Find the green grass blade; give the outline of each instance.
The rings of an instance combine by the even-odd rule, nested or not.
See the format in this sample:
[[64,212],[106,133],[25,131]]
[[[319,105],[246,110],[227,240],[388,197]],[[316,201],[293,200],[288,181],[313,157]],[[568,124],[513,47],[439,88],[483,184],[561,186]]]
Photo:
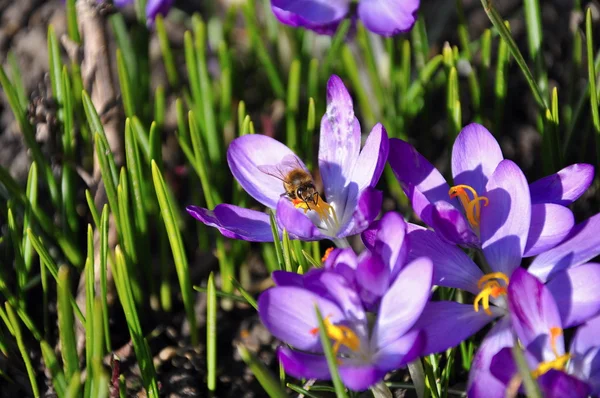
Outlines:
[[65,398],[76,398],[80,396],[81,386],[81,375],[79,371],[78,371],[73,374],[73,375],[70,380],[65,396]]
[[58,397],[63,397],[66,395],[67,385],[66,379],[62,369],[61,370],[60,364],[52,348],[46,341],[42,340],[40,344],[41,351],[43,360],[46,368],[50,371],[52,384],[56,392]]
[[31,360],[29,357],[29,352],[24,341],[20,326],[19,325],[19,321],[11,305],[7,301],[5,304],[6,313],[11,325],[12,333],[15,338],[20,353],[22,357],[25,364],[31,387],[34,396],[40,396],[35,375],[35,371],[32,364]]
[[[58,268],[56,264],[45,247],[40,239],[33,233],[31,229],[28,229],[27,232],[34,248],[43,262],[45,266],[50,272],[58,284],[59,275],[58,277]],[[70,301],[74,309],[76,314],[85,328],[85,318],[79,307],[71,295]]]
[[586,12],[586,44],[588,67],[589,93],[590,105],[594,130],[596,134],[596,149],[597,159],[600,159],[600,124],[599,105],[596,88],[596,72],[594,63],[593,50],[594,50],[593,43],[592,14],[591,8],[588,8]]
[[178,74],[175,62],[167,34],[164,24],[163,16],[159,14],[155,20],[156,31],[158,37],[165,69],[169,83],[173,87],[179,87],[179,81]]
[[115,256],[116,260],[114,265],[113,272],[118,295],[124,311],[127,323],[140,369],[144,386],[149,396],[158,398],[158,388],[154,366],[145,338],[144,338],[135,303],[128,273],[128,268],[125,257],[118,245],[115,250]]
[[217,301],[213,273],[211,272],[208,279],[207,288],[207,309],[206,315],[207,361],[207,387],[209,391],[215,391],[216,387],[217,367]]
[[120,49],[116,50],[117,67],[122,97],[123,105],[125,112],[126,117],[131,117],[136,114],[136,110],[131,85],[130,73],[127,69],[126,63],[124,61],[122,53]]
[[332,382],[334,386],[337,398],[347,398],[348,396],[345,388],[340,378],[337,365],[337,358],[333,350],[331,342],[329,338],[323,317],[321,312],[317,305],[315,305],[315,310],[319,325],[320,340],[327,362],[331,377]]
[[240,295],[244,298],[246,302],[250,305],[256,310],[258,311],[258,306],[256,301],[243,287],[240,282],[238,282],[235,278],[231,278],[231,281],[234,287],[239,291]]
[[66,0],[65,5],[66,12],[67,18],[67,29],[69,37],[74,42],[80,44],[81,40],[78,28],[77,18],[77,14],[75,4],[76,0]]
[[301,64],[298,58],[291,63],[288,79],[287,92],[286,127],[286,145],[298,154],[298,143],[296,119],[298,111],[298,105],[299,99]]
[[149,136],[147,130],[143,126],[141,122],[138,118],[134,116],[134,117],[130,119],[131,127],[133,133],[146,160],[149,164],[152,158],[150,154],[150,147]]
[[108,293],[107,280],[107,269],[109,252],[108,243],[109,215],[108,206],[106,203],[103,208],[99,226],[100,232],[100,292],[102,312],[103,328],[105,338],[106,348],[108,352],[112,351],[111,346],[108,312],[108,306],[107,297]]
[[33,162],[30,167],[28,175],[26,190],[26,197],[31,206],[25,206],[23,218],[23,230],[22,234],[23,238],[22,249],[25,267],[28,272],[31,270],[33,263],[33,257],[34,251],[26,231],[33,226],[32,218],[33,219],[31,207],[37,207],[38,189],[38,179],[37,166],[35,162]]
[[167,190],[163,177],[154,160],[152,163],[152,174],[154,185],[162,216],[167,232],[172,251],[187,317],[190,324],[190,337],[193,345],[198,344],[198,334],[196,318],[194,308],[194,303],[193,292],[189,274],[188,264],[179,228],[176,222],[175,214]]
[[[92,359],[94,335],[96,332],[95,328],[101,326],[95,324],[93,315],[95,312],[94,306],[95,300],[95,281],[94,258],[94,246],[93,242],[94,236],[92,226],[88,223],[87,238],[87,245],[88,249],[87,254],[87,258],[84,269],[85,275],[86,314],[89,314],[87,318],[87,327],[85,330],[86,339],[85,343],[86,347],[85,354],[85,359],[86,369],[91,370],[92,368]],[[91,386],[92,375],[90,374],[86,379],[85,390],[89,393]]]
[[63,110],[65,93],[62,78],[63,65],[61,59],[60,46],[52,25],[48,25],[47,42],[49,58],[49,71],[53,97],[58,106],[58,117],[60,121],[64,121],[64,112]]
[[77,347],[74,330],[74,318],[71,303],[73,299],[70,289],[69,270],[67,266],[61,266],[58,271],[58,286],[57,295],[59,335],[61,344],[61,352],[64,365],[66,378],[70,380],[75,373],[79,371],[79,359],[77,353]]
[[7,213],[7,217],[10,240],[12,241],[15,263],[15,269],[17,276],[17,288],[18,292],[17,296],[21,299],[23,296],[23,289],[27,282],[28,278],[28,274],[25,265],[21,249],[21,244],[22,239],[11,208],[10,201],[9,203]]
[[[335,34],[332,39],[331,45],[324,62],[323,66],[323,70],[324,76],[329,77],[330,71],[332,69],[334,62],[340,58],[340,51],[351,25],[351,21],[345,19],[338,27]],[[309,95],[316,97],[316,92]]]
[[531,90],[535,100],[541,109],[545,112],[548,108],[548,103],[525,61],[502,18],[498,13],[493,5],[492,0],[481,0],[484,9],[490,20],[499,33],[503,40],[507,45],[508,49],[519,66],[524,75],[527,82]]
[[540,7],[539,0],[524,0],[524,6],[527,32],[528,44],[530,55],[534,63],[534,70],[541,93],[545,98],[548,94],[548,80],[543,58],[542,43],[543,39],[542,30],[541,12]]
[[238,344],[237,349],[240,356],[250,369],[268,396],[272,398],[284,398],[288,396],[277,379],[272,374],[263,363],[261,363],[243,344]]

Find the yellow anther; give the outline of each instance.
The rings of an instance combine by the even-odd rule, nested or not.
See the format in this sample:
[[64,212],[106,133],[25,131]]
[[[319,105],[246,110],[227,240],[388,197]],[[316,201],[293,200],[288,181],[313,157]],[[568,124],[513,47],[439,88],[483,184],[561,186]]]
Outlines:
[[559,356],[553,360],[540,363],[538,367],[533,371],[531,373],[534,378],[538,378],[552,369],[560,371],[564,370],[566,364],[571,357],[571,354],[566,354]]
[[485,284],[489,281],[495,279],[504,281],[504,282],[507,287],[509,283],[509,279],[504,273],[500,272],[493,272],[495,273],[490,273],[483,276],[478,280],[478,289],[482,289]]
[[326,250],[322,258],[321,257],[321,262],[325,262],[333,250],[335,248],[331,247],[327,249]]
[[337,218],[336,213],[334,208],[329,205],[326,201],[320,197],[316,200],[316,204],[311,201],[307,201],[297,198],[292,201],[293,205],[297,208],[303,209],[305,214],[310,210],[314,211],[318,214],[321,221],[325,221],[332,216],[337,225]]
[[[489,307],[490,296],[494,298],[507,294],[507,287],[510,279],[504,274],[499,272],[484,275],[478,282],[478,288],[482,291],[475,297],[474,304],[473,303],[475,312],[479,311],[480,301],[484,310],[489,316],[493,315]],[[500,285],[499,280],[504,282],[505,286]]]
[[[484,206],[488,206],[489,202],[488,198],[484,196],[478,196],[477,192],[471,186],[465,185],[457,185],[450,188],[449,193],[450,198],[458,198],[465,210],[466,217],[472,227],[479,227],[481,208],[480,202],[484,202]],[[471,199],[466,191],[470,192],[473,198]]]
[[[335,325],[331,323],[330,318],[332,316],[327,316],[324,320],[324,322],[327,334],[334,342],[332,349],[334,354],[336,354],[341,346],[345,346],[354,351],[358,351],[360,347],[360,341],[357,335],[349,327],[342,325]],[[317,327],[310,330],[311,335],[315,335],[319,333],[319,328]]]

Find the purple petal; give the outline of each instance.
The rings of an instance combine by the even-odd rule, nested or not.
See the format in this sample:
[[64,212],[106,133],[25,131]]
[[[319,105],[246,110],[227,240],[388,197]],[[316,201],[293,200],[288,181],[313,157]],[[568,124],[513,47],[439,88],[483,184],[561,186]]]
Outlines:
[[409,232],[408,237],[410,245],[409,259],[425,256],[430,258],[434,266],[434,285],[457,288],[478,294],[479,290],[477,283],[483,275],[482,272],[466,253],[457,247],[449,244],[441,240],[436,233],[416,225],[408,223],[408,228]]
[[186,209],[189,214],[198,220],[209,226],[217,228],[225,236],[229,238],[257,242],[273,242],[273,237],[270,225],[269,215],[265,213],[228,204],[219,204],[211,211],[207,209],[194,206],[187,206]]
[[503,160],[498,166],[488,181],[486,188],[489,204],[481,207],[481,219],[480,226],[482,246],[485,256],[492,270],[510,275],[514,269],[520,265],[526,244],[531,218],[531,206],[527,182],[520,168],[513,162],[509,160]]
[[304,279],[303,275],[298,274],[294,272],[290,272],[277,270],[272,272],[271,276],[276,286],[287,286],[304,287]]
[[414,325],[421,314],[429,298],[432,280],[433,266],[430,259],[422,257],[413,261],[402,269],[393,283],[382,299],[377,319],[373,332],[373,346],[380,348],[384,347],[401,336]]
[[389,287],[390,277],[390,270],[386,263],[381,258],[378,254],[368,252],[364,252],[361,256],[356,271],[356,280],[358,285],[370,293],[378,297],[382,297]]
[[358,15],[367,29],[377,34],[384,36],[391,36],[411,30],[416,20],[420,1],[418,0],[361,0],[358,4]]
[[465,218],[462,212],[457,209],[449,202],[439,201],[429,207],[429,211],[423,211],[424,221],[434,229],[438,235],[448,242],[454,244],[478,248],[480,244],[479,239]]
[[146,7],[146,16],[147,20],[153,21],[159,13],[164,16],[167,15],[175,0],[148,0]]
[[349,4],[349,0],[334,0],[330,1],[324,0],[271,0],[272,11],[279,21],[285,24],[296,27],[304,27],[325,34],[333,34],[338,24],[347,15]]
[[541,390],[544,397],[551,398],[563,398],[567,397],[572,398],[583,398],[588,397],[590,390],[590,386],[586,383],[576,378],[561,371],[554,370],[552,369],[538,378],[538,382]]
[[323,266],[325,270],[331,270],[345,277],[350,283],[354,283],[355,279],[355,271],[357,267],[357,256],[352,248],[347,248],[343,249],[334,249],[325,262]]
[[[434,203],[438,201],[450,201],[448,192],[450,187],[440,172],[411,145],[399,139],[392,138],[390,141],[390,153],[388,159],[389,164],[409,199],[413,202],[413,193],[415,190],[421,192],[429,202]],[[417,213],[421,218],[421,214]]]
[[338,366],[340,377],[344,385],[350,389],[356,391],[361,391],[367,389],[374,384],[383,379],[386,373],[378,369],[372,365],[344,365],[344,361],[342,359],[342,364]]
[[512,347],[513,343],[512,332],[510,328],[510,321],[509,317],[504,317],[495,325],[485,337],[476,354],[473,360],[469,376],[467,394],[470,398],[493,398],[505,396],[505,385],[500,381],[494,377],[490,371],[490,365],[493,357],[505,347]]
[[598,330],[600,330],[600,316],[596,316],[578,328],[572,341],[569,352],[573,356],[569,364],[569,373],[581,380],[587,381],[592,386],[592,395],[597,396],[600,392],[600,343],[598,335]]
[[484,195],[488,180],[500,162],[504,159],[502,152],[498,143],[491,133],[483,126],[475,122],[464,127],[457,137],[454,143],[452,153],[452,172],[455,185],[467,185],[472,187],[480,195]]
[[319,328],[315,308],[317,304],[324,317],[330,317],[329,320],[334,324],[345,319],[340,308],[333,302],[324,298],[313,292],[302,288],[287,286],[270,288],[262,293],[258,299],[259,315],[266,328],[277,338],[288,344],[302,350],[317,352],[322,351],[318,333],[314,333],[315,328]]
[[[114,3],[115,6],[120,8],[128,5],[134,2],[132,1],[134,0],[115,0]],[[100,1],[102,0],[97,0],[98,3],[102,2]]]
[[600,337],[598,333],[600,329],[600,315],[590,319],[584,324],[578,327],[570,346],[570,353],[574,355],[574,356],[583,355],[593,348],[600,348]]
[[574,217],[571,211],[567,208],[563,206],[554,204],[532,204],[531,223],[527,243],[524,255],[526,257],[534,256],[550,249],[554,247],[565,239],[574,225]]
[[585,263],[599,254],[600,254],[600,226],[600,214],[596,214],[573,228],[566,239],[559,245],[537,256],[533,261],[529,268],[529,272],[535,275],[544,282],[554,273],[567,268]]
[[504,313],[504,311],[495,306],[490,306],[493,315],[489,316],[482,310],[476,313],[472,305],[459,303],[448,301],[440,301],[436,302],[431,302],[427,304],[421,316],[415,325],[413,329],[420,329],[425,333],[426,339],[426,343],[423,349],[422,355],[441,352],[456,346],[469,337],[476,333],[486,325]]
[[367,228],[380,213],[383,200],[383,192],[372,188],[367,188],[361,194],[355,207],[349,207],[349,209],[353,209],[352,218],[346,225],[342,220],[340,231],[338,237],[344,237],[359,234]]
[[361,234],[361,239],[366,248],[370,251],[375,251],[375,246],[379,229],[380,220],[376,220],[371,223]]
[[257,134],[251,134],[237,138],[231,142],[227,152],[227,160],[232,173],[244,190],[260,203],[270,208],[275,208],[281,196],[285,191],[281,179],[260,171],[259,166],[274,166],[279,164],[285,157],[290,155],[294,156],[293,152],[285,145],[268,136]]
[[[563,328],[559,312],[551,292],[535,277],[522,268],[518,268],[513,272],[508,289],[508,301],[513,328],[523,345],[541,361],[554,359],[555,355],[551,346],[550,332],[552,328]],[[564,340],[562,336],[555,339],[555,348],[559,355],[564,354]]]
[[383,347],[375,354],[374,361],[378,368],[387,371],[394,370],[404,366],[418,357],[422,354],[426,339],[425,333],[420,330],[411,330],[399,338]]
[[512,355],[512,351],[511,347],[505,347],[498,352],[492,359],[490,365],[490,372],[494,377],[507,386],[510,382],[516,373],[517,375],[518,369]]
[[[354,167],[359,155],[361,140],[360,124],[354,115],[352,99],[341,79],[337,75],[332,75],[327,84],[327,110],[321,121],[320,141],[318,161],[326,198],[330,202],[345,203]],[[353,187],[358,194],[357,186]]]
[[378,224],[378,229],[374,246],[374,251],[379,254],[387,265],[393,279],[404,265],[408,255],[409,245],[406,236],[406,223],[401,215],[395,212],[388,212],[383,216]]
[[600,312],[600,268],[600,264],[596,263],[587,263],[582,265],[564,270],[557,273],[548,282],[546,286],[553,296],[561,316],[563,326],[566,328],[578,325]]
[[373,128],[366,140],[364,147],[361,151],[353,171],[351,180],[358,185],[358,192],[362,192],[366,187],[374,187],[380,179],[382,173],[388,157],[389,147],[389,142],[386,130],[379,122]]
[[586,191],[593,181],[594,175],[594,167],[590,164],[574,164],[564,168],[558,172],[538,180],[530,184],[530,190],[532,203],[553,203],[567,206],[580,197]]
[[295,208],[291,202],[286,198],[280,198],[278,205],[277,203],[276,216],[277,222],[282,229],[285,228],[290,234],[298,237],[298,239],[310,241],[323,239],[327,238],[306,214],[302,210]]
[[[350,320],[355,323],[359,323],[366,322],[366,316],[360,298],[355,290],[351,286],[348,280],[341,275],[335,272],[330,272],[322,270],[314,270],[305,275],[304,282],[306,288],[328,299],[337,304],[342,310],[346,319]],[[324,312],[322,316],[327,316]]]
[[310,379],[328,380],[331,378],[327,362],[325,356],[300,352],[283,346],[278,348],[277,352],[278,360],[282,365],[286,373],[299,379],[305,378]]

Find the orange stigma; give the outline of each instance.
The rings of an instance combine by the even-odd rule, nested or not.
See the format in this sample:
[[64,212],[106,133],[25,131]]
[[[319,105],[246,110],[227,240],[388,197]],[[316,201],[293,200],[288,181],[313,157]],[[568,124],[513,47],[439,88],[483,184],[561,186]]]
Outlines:
[[550,327],[550,345],[553,352],[556,358],[553,360],[540,363],[538,367],[531,373],[534,378],[537,378],[548,372],[550,370],[555,369],[553,370],[563,371],[568,361],[572,357],[569,353],[561,355],[558,354],[557,345],[557,341],[558,337],[562,336],[563,332],[562,328],[558,327]]
[[[358,351],[360,347],[360,341],[357,335],[349,327],[341,325],[334,325],[330,320],[331,315],[324,318],[325,329],[328,337],[334,341],[334,344],[332,348],[334,354],[337,355],[338,351],[341,346],[345,346],[354,351]],[[308,332],[312,335],[315,335],[319,333],[319,328],[315,327]]]
[[325,262],[331,253],[334,249],[335,248],[331,247],[327,249],[326,250],[322,258],[321,257],[321,262]]
[[[478,288],[482,291],[475,297],[474,304],[473,303],[475,312],[479,312],[479,306],[481,301],[484,310],[489,316],[493,315],[489,307],[490,296],[494,298],[507,294],[507,287],[509,283],[509,278],[504,273],[498,272],[487,274],[480,278],[478,282]],[[499,281],[504,282],[504,286],[500,285]]]
[[[480,202],[484,202],[484,206],[488,206],[489,202],[488,198],[484,196],[478,196],[477,192],[471,186],[465,185],[457,185],[450,188],[449,193],[450,198],[458,198],[464,208],[467,219],[472,227],[479,227],[481,206]],[[467,190],[471,193],[473,197],[472,199],[468,196]]]

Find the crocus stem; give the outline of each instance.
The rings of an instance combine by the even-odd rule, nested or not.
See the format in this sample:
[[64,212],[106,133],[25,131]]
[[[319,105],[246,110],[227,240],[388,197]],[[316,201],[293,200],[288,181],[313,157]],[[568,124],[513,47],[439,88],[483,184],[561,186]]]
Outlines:
[[334,238],[333,241],[337,248],[347,248],[351,246],[346,238]]
[[415,387],[418,398],[423,398],[425,390],[425,375],[423,366],[420,358],[413,361],[408,364],[408,369],[413,383]]

